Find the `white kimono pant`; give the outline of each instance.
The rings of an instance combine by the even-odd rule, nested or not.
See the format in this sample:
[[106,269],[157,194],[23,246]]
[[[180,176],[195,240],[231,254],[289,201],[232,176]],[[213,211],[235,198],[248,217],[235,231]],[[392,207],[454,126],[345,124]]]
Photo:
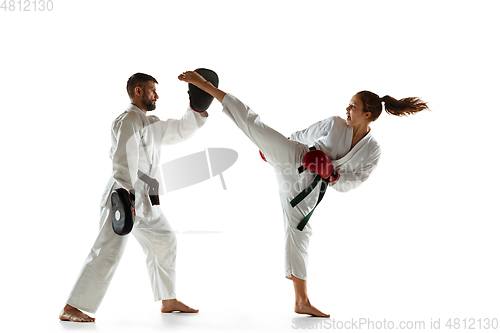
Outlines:
[[[101,207],[100,232],[85,262],[75,285],[66,303],[78,309],[94,313],[96,312],[106,292],[125,249],[129,236],[118,236],[112,229],[111,210],[109,206]],[[159,207],[155,206],[153,210],[155,218],[136,218],[136,222],[131,233],[137,239],[146,255],[146,262],[155,302],[156,301],[176,298],[175,291],[176,236]]]
[[302,231],[298,230],[297,226],[302,220],[314,207],[318,198],[320,188],[319,184],[298,206],[291,208],[290,201],[305,188],[310,185],[316,174],[308,170],[299,174],[298,170],[305,155],[309,150],[307,146],[301,143],[289,140],[281,134],[260,121],[260,117],[247,106],[230,94],[226,94],[222,102],[224,108],[223,112],[231,118],[235,123],[265,155],[266,159],[274,168],[279,186],[279,191],[284,218],[285,234],[285,276],[290,279],[292,274],[299,279],[307,280],[307,265],[309,240],[312,234],[312,229],[309,222]]

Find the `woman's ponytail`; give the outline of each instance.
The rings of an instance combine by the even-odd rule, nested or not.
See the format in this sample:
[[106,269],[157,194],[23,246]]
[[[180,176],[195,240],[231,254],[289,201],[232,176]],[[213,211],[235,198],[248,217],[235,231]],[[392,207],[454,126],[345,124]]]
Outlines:
[[385,105],[385,109],[387,113],[398,116],[404,116],[416,113],[426,109],[428,109],[427,103],[423,102],[420,98],[414,97],[404,98],[399,100],[387,95],[381,98],[375,93],[368,91],[362,91],[357,94],[360,98],[363,104],[363,112],[371,112],[370,121],[375,121],[380,115],[382,111],[382,101]]
[[398,116],[404,116],[412,114],[419,112],[428,108],[427,104],[420,99],[416,97],[412,97],[404,98],[399,100],[387,95],[381,98],[385,105],[385,109],[387,113]]

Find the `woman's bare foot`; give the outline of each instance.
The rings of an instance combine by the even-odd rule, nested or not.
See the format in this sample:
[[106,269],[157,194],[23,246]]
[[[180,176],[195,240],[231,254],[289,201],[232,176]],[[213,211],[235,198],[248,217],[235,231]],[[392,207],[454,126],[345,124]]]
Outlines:
[[294,311],[299,314],[308,314],[313,316],[322,317],[330,317],[330,315],[324,313],[318,310],[318,309],[311,305],[309,299],[307,295],[307,284],[306,280],[298,278],[292,274],[291,277],[294,285],[295,295],[295,307]]
[[178,80],[190,83],[205,91],[206,92],[222,103],[223,98],[226,94],[225,92],[213,86],[213,84],[208,81],[202,76],[198,73],[194,71],[188,71],[184,72],[178,76]]
[[318,317],[330,317],[330,315],[322,312],[318,310],[318,309],[311,305],[309,301],[305,301],[307,302],[300,302],[295,304],[295,306],[294,311],[299,314],[306,314]]
[[81,322],[94,322],[96,318],[93,318],[87,315],[76,308],[66,304],[66,305],[61,312],[58,318],[62,321]]
[[199,310],[191,308],[192,307],[187,306],[181,302],[176,299],[171,299],[173,300],[162,300],[161,312],[164,313],[171,313],[175,311],[183,312],[188,313],[197,313],[200,311]]
[[198,73],[194,71],[188,71],[184,72],[178,76],[178,79],[185,82],[190,83],[194,85],[199,87],[203,84],[207,82],[207,80],[202,76]]

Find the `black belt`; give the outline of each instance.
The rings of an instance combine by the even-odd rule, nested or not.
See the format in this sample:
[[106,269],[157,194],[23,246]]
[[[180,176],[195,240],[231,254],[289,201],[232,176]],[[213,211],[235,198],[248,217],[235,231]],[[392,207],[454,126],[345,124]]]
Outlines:
[[152,205],[158,205],[160,204],[159,197],[159,182],[155,179],[148,176],[139,170],[138,171],[138,177],[144,182],[149,185],[149,195]]

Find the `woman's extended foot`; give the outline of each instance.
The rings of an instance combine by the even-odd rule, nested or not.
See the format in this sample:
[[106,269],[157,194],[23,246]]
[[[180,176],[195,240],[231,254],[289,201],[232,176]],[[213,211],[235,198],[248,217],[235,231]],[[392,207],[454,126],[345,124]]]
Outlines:
[[184,72],[178,76],[178,79],[185,82],[190,83],[201,88],[200,86],[208,81],[202,76],[198,73],[194,71],[187,71],[185,72]]
[[196,86],[202,90],[206,92],[222,103],[222,101],[226,93],[216,87],[214,87],[212,83],[208,81],[201,75],[194,71],[186,71],[179,75],[178,79],[185,82],[190,83]]
[[67,304],[66,305],[61,312],[59,316],[60,321],[82,322],[94,322],[96,318],[92,318],[76,308]]
[[306,314],[318,317],[330,317],[330,315],[322,312],[313,306],[311,305],[309,301],[304,301],[306,302],[299,302],[295,304],[295,306],[294,311],[299,314]]
[[187,306],[181,302],[176,299],[171,299],[173,300],[162,300],[161,312],[164,313],[171,313],[175,311],[183,312],[188,313],[197,313],[200,311],[199,310],[191,308],[192,307]]

